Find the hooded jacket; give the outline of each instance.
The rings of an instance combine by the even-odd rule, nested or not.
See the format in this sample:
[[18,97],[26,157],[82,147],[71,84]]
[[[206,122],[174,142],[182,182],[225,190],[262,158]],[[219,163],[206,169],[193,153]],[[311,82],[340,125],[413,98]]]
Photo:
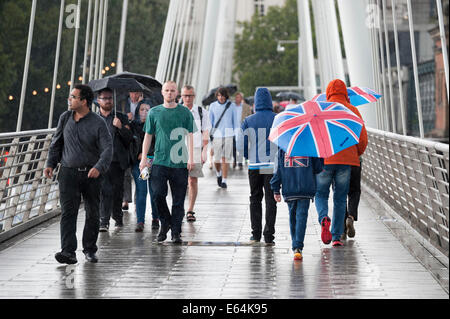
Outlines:
[[[360,134],[359,143],[343,150],[332,156],[324,160],[325,165],[339,164],[343,165],[360,166],[360,162],[359,158],[364,152],[367,146],[368,142],[367,132],[364,124],[362,128]],[[328,84],[326,91],[327,102],[337,102],[342,104],[348,108],[359,117],[362,119],[361,115],[357,108],[350,104],[350,102],[347,91],[347,87],[343,81],[338,79],[335,79]]]
[[285,201],[289,201],[301,199],[313,199],[316,192],[316,174],[320,173],[323,169],[323,159],[321,158],[306,157],[302,156],[288,157],[282,149],[279,149],[276,170],[270,182],[272,190],[274,194],[280,194],[280,187],[282,190],[282,194]]
[[258,88],[255,93],[255,114],[249,116],[245,118],[237,135],[237,148],[241,153],[243,152],[245,158],[249,160],[249,169],[273,169],[276,156],[277,149],[276,145],[269,141],[268,139],[274,118],[276,114],[273,112],[273,108],[271,94],[267,88]]

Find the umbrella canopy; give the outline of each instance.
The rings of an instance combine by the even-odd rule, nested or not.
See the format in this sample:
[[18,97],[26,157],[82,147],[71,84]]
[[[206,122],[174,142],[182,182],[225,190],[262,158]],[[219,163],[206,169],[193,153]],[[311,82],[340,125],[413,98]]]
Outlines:
[[307,101],[280,113],[275,117],[269,137],[269,140],[276,144],[285,151],[288,156],[303,156],[327,158],[353,145],[359,143],[359,138],[363,124],[363,121],[350,110],[342,104],[333,102],[317,102]]
[[126,72],[124,72],[109,76],[106,78],[133,78],[137,80],[139,82],[144,85],[148,88],[154,88],[158,89],[155,91],[160,91],[161,87],[162,89],[162,84],[154,78],[151,76],[143,74],[133,73],[125,71]]
[[276,97],[280,100],[290,100],[292,99],[301,102],[305,101],[305,98],[301,95],[300,94],[295,92],[284,91],[276,94]]
[[250,97],[245,97],[244,100],[246,103],[250,105],[250,106],[254,104],[254,96],[248,96]]
[[126,91],[138,92],[142,91],[143,92],[152,93],[150,89],[145,86],[132,78],[117,78],[108,77],[104,78],[90,81],[88,85],[89,85],[94,92],[97,92],[103,89],[108,88],[113,90],[114,102],[114,114],[116,114],[117,108],[117,91],[122,92]]
[[88,85],[89,85],[94,92],[100,91],[101,90],[107,88],[111,89],[115,91],[124,91],[147,92],[152,92],[151,90],[136,80],[131,78],[117,78],[107,77],[102,79],[94,80],[90,81]]
[[[357,106],[377,101],[382,95],[376,92],[371,89],[364,87],[359,87],[355,86],[353,87],[347,87],[348,97],[349,95],[350,102],[353,106]],[[311,101],[326,101],[326,93],[320,93],[313,97]]]
[[[210,90],[207,95],[204,96],[202,100],[202,104],[205,106],[210,104],[216,101],[215,93],[219,87],[217,87]],[[233,95],[237,90],[237,86],[233,84],[229,84],[229,85],[224,86],[228,91],[229,95]]]
[[[154,78],[152,76],[143,74],[133,73],[125,71],[120,73],[109,76],[106,78],[132,78],[136,80],[151,90],[144,91],[144,98],[150,99],[150,105],[155,106],[163,103],[163,97],[161,93],[162,84]],[[117,99],[119,104],[124,102],[128,97],[128,92],[123,91],[118,93]]]

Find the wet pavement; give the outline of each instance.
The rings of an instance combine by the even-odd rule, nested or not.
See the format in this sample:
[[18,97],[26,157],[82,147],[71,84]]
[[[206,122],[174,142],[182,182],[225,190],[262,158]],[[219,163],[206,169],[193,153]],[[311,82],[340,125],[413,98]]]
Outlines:
[[[356,237],[346,241],[345,247],[333,248],[320,242],[320,230],[314,205],[310,208],[306,235],[303,261],[294,261],[291,249],[287,206],[284,202],[279,204],[276,224],[275,246],[267,246],[263,243],[250,244],[249,240],[251,233],[248,198],[249,190],[246,170],[230,170],[228,190],[218,189],[213,172],[205,165],[204,170],[206,177],[199,180],[199,194],[195,210],[197,221],[192,223],[183,222],[182,233],[183,245],[171,244],[169,232],[168,240],[161,244],[155,242],[158,231],[150,229],[151,214],[147,213],[147,227],[143,233],[135,233],[134,229],[136,221],[133,204],[125,215],[123,229],[112,229],[107,233],[100,233],[98,243],[99,264],[91,264],[86,262],[81,251],[81,234],[84,223],[84,214],[80,213],[77,232],[79,247],[77,252],[78,264],[69,266],[58,264],[53,257],[59,249],[59,218],[54,219],[8,242],[0,244],[0,298],[178,298],[182,299],[217,298],[325,298],[448,298],[448,270],[431,257],[435,272],[430,272],[412,255],[403,241],[397,239],[388,219],[381,213],[369,195],[364,193],[361,201],[359,221],[355,223]],[[434,277],[442,275],[445,288]]]

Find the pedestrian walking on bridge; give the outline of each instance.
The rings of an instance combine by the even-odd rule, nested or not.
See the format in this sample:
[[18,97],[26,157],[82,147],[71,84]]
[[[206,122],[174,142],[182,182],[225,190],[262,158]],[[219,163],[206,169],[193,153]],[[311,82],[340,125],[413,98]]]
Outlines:
[[229,100],[229,95],[228,90],[224,87],[219,87],[216,92],[217,101],[211,104],[209,110],[210,121],[212,127],[211,132],[212,146],[214,157],[214,164],[216,171],[218,186],[225,189],[227,188],[227,182],[229,163],[233,162],[233,142],[236,131],[236,129],[239,129],[239,124],[236,120],[236,105]]
[[[151,185],[157,209],[161,223],[161,228],[157,238],[158,243],[166,240],[168,230],[171,229],[172,241],[178,244],[182,243],[181,234],[181,226],[184,215],[184,202],[188,184],[188,171],[195,167],[193,155],[193,134],[197,129],[191,112],[184,106],[176,103],[178,92],[176,82],[168,81],[162,86],[162,94],[164,98],[164,104],[152,108],[149,113],[144,128],[145,134],[142,149],[142,154],[147,154],[154,135],[155,137],[155,144],[154,159],[151,170]],[[172,195],[172,214],[168,207],[166,199],[168,192],[168,182],[170,186]],[[149,164],[144,156],[140,162],[139,167],[141,171]]]
[[187,85],[182,88],[181,95],[183,101],[183,105],[187,107],[191,112],[198,130],[193,135],[193,140],[194,152],[193,152],[195,167],[189,171],[188,190],[189,188],[188,197],[189,198],[188,209],[186,215],[186,220],[189,222],[196,222],[194,207],[198,193],[198,178],[204,177],[202,169],[203,164],[206,162],[209,139],[209,132],[211,128],[208,111],[201,106],[194,105],[195,93],[194,87]]
[[94,97],[93,91],[89,86],[77,84],[71,92],[68,99],[69,109],[60,116],[57,128],[51,144],[44,174],[48,178],[52,178],[54,169],[60,163],[60,170],[58,174],[58,183],[60,195],[61,215],[60,227],[61,245],[61,252],[55,253],[55,258],[59,263],[72,264],[77,263],[76,252],[77,246],[76,229],[78,212],[82,195],[85,205],[86,217],[82,240],[84,253],[88,262],[98,262],[96,252],[98,248],[96,242],[98,237],[100,217],[99,210],[101,181],[103,176],[109,168],[111,162],[113,151],[112,139],[105,122],[100,116],[90,110]]
[[282,190],[282,195],[288,206],[289,210],[289,214],[290,232],[292,240],[292,249],[294,253],[294,260],[303,260],[304,239],[306,230],[308,213],[310,202],[316,196],[316,181],[317,175],[323,170],[323,159],[301,156],[289,156],[280,148],[277,157],[277,164],[276,171],[270,183],[273,191],[275,200],[281,202],[280,187]]
[[[266,245],[274,245],[275,224],[277,211],[276,203],[270,185],[270,181],[273,175],[274,164],[276,158],[277,148],[275,144],[271,143],[268,139],[275,115],[273,111],[271,94],[267,88],[258,88],[255,93],[255,107],[256,113],[245,118],[237,135],[237,148],[239,152],[243,154],[245,158],[249,160],[249,166],[248,175],[250,187],[250,214],[252,231],[251,242],[259,242],[263,234]],[[262,202],[263,196],[265,199],[265,226],[263,232],[262,225]]]
[[109,224],[111,217],[115,220],[115,227],[123,227],[123,217],[122,204],[125,172],[129,165],[129,147],[133,137],[128,119],[126,115],[120,112],[114,111],[113,90],[106,88],[99,91],[97,99],[100,106],[99,115],[104,119],[113,140],[113,152],[111,164],[102,181],[101,197],[100,204],[100,232],[107,232],[109,228]]
[[[364,152],[367,146],[368,141],[366,128],[363,125],[359,139],[359,143],[343,150],[332,156],[325,159],[324,164],[324,170],[317,177],[316,209],[318,214],[319,222],[322,228],[321,238],[324,243],[328,244],[332,241],[332,246],[344,246],[340,236],[344,233],[344,222],[351,175],[351,166],[360,166],[360,157]],[[337,102],[345,106],[362,119],[362,117],[357,108],[350,104],[346,85],[342,80],[336,79],[329,83],[326,90],[327,102]],[[331,233],[329,228],[331,224],[331,220],[328,215],[328,204],[329,190],[331,185],[333,185],[333,204],[333,219]]]
[[135,230],[137,232],[141,232],[144,230],[146,209],[147,205],[147,194],[150,193],[150,199],[152,219],[151,229],[159,229],[159,217],[154,199],[154,195],[151,186],[151,178],[145,180],[140,177],[139,163],[143,157],[153,161],[154,153],[154,138],[147,154],[142,154],[142,143],[144,139],[145,132],[143,130],[148,113],[151,108],[149,101],[144,99],[139,102],[135,110],[134,120],[130,123],[133,134],[136,140],[132,143],[138,143],[136,152],[131,159],[132,176],[133,176],[135,183],[135,208],[137,219],[137,224]]

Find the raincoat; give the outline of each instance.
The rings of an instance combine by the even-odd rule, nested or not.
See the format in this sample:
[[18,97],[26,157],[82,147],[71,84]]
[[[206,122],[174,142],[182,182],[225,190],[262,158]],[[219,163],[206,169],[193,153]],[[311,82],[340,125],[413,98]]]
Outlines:
[[[360,162],[359,158],[364,152],[367,146],[368,142],[367,132],[364,124],[360,134],[359,143],[343,150],[334,155],[330,157],[325,159],[324,164],[326,165],[339,164],[343,165],[360,166]],[[357,108],[350,104],[350,102],[347,91],[347,88],[345,84],[342,80],[337,79],[330,82],[327,87],[326,92],[327,102],[337,102],[342,104],[348,108],[359,117],[362,119],[361,115]]]

